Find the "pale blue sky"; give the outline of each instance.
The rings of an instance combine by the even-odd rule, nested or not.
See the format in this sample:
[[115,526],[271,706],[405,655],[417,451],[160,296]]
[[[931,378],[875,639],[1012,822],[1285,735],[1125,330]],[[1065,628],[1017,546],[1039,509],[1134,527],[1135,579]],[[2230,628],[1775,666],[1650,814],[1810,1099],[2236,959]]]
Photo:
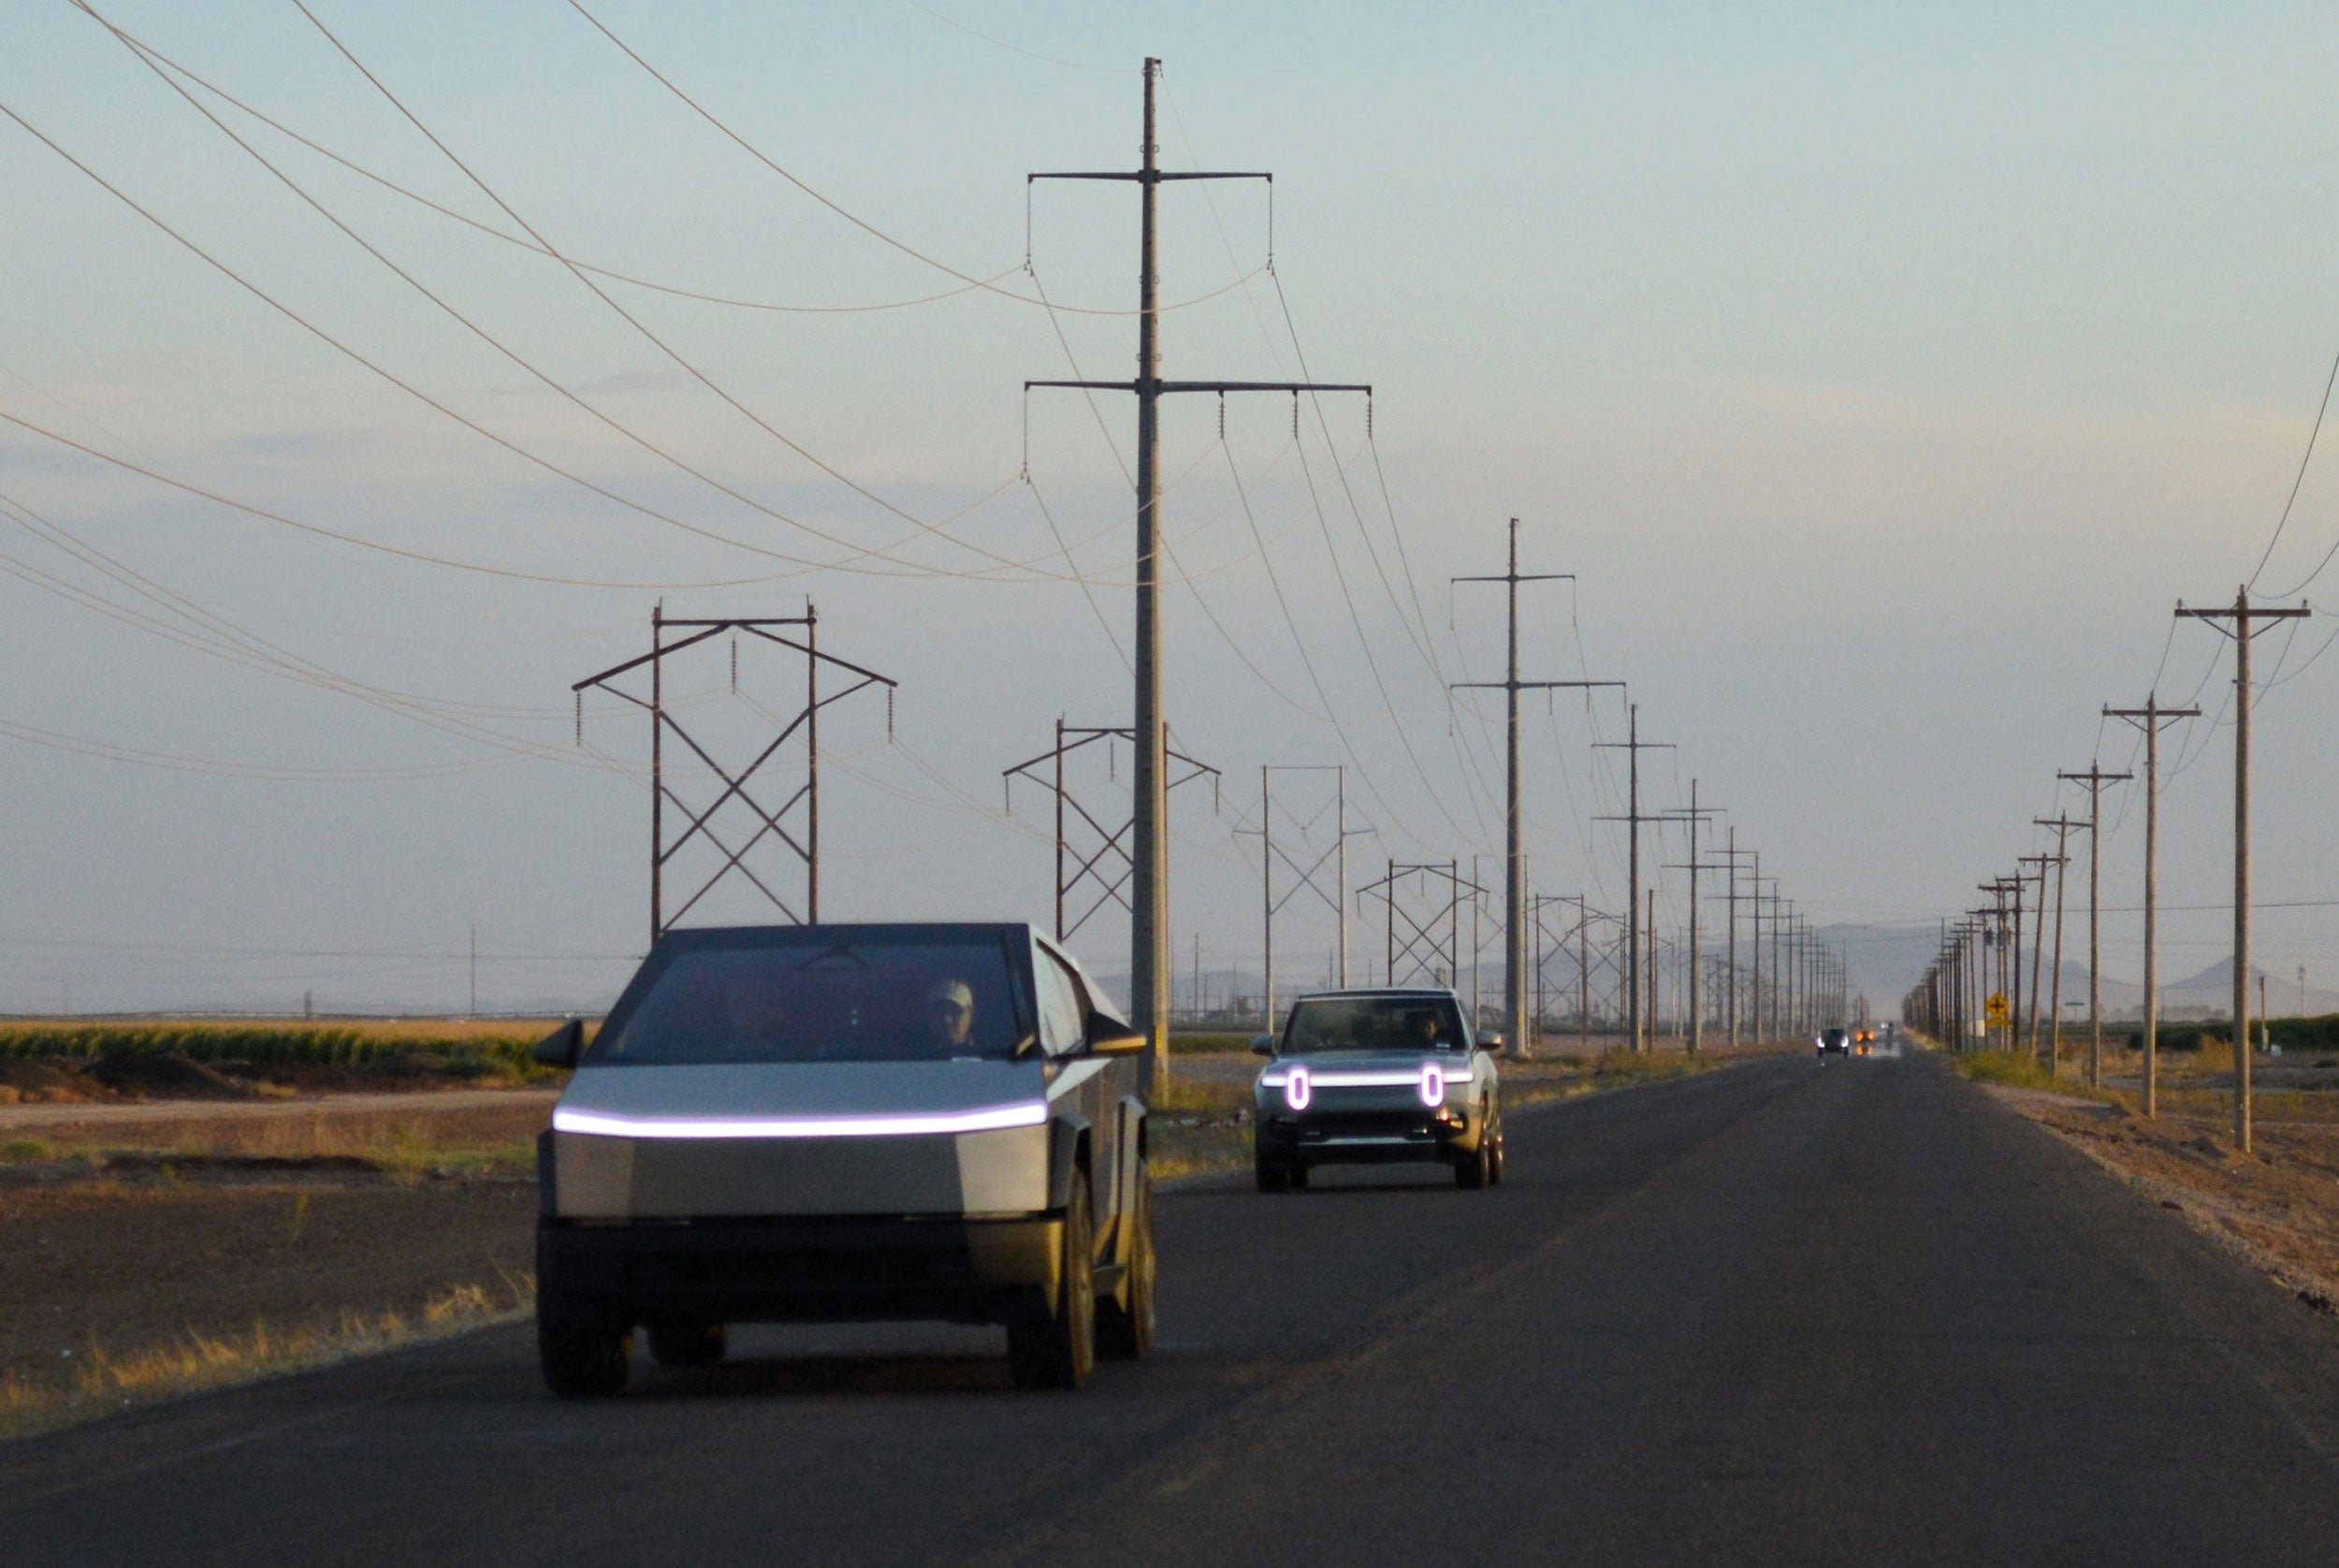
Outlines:
[[[1275,170],[1275,269],[1315,375],[1375,383],[1373,448],[1358,407],[1331,402],[1294,449],[1287,402],[1236,402],[1227,438],[1316,675],[1365,769],[1366,857],[1462,858],[1495,848],[1491,707],[1447,708],[1437,681],[1495,674],[1494,603],[1446,577],[1498,569],[1504,517],[1525,518],[1531,566],[1580,573],[1528,620],[1538,671],[1631,678],[1647,733],[1682,747],[1653,768],[1654,806],[1695,777],[1820,919],[1919,919],[1961,907],[2056,806],[2053,774],[2096,753],[2100,703],[2141,701],[2160,661],[2173,601],[2230,597],[2281,512],[2339,336],[2334,19],[2309,7],[1884,7],[676,6],[605,3],[591,9],[752,143],[864,219],[955,268],[987,277],[1024,261],[1025,169],[1124,167],[1136,153],[1139,59],[1167,61],[1166,162]],[[493,952],[629,953],[640,945],[642,791],[620,774],[495,750],[353,700],[191,653],[8,575],[0,721],[184,757],[322,771],[499,763],[449,777],[319,783],[165,772],[2,739],[0,1008],[208,1000],[455,1000],[459,968],[317,953],[455,952],[472,920]],[[783,564],[628,515],[468,433],[260,305],[12,124],[0,123],[0,408],[248,501],[402,547],[555,574],[661,581],[759,575]],[[316,14],[497,192],[572,255],[704,292],[815,306],[905,298],[953,285],[807,199],[689,113],[559,0],[378,7],[320,0]],[[669,599],[683,610],[821,607],[824,645],[902,677],[897,733],[840,713],[824,816],[835,914],[1043,914],[1046,847],[981,810],[1054,719],[1125,720],[1121,667],[1060,559],[1024,584],[831,573]],[[530,379],[327,225],[65,0],[8,0],[0,100],[211,253],[381,366],[516,443],[685,521],[793,555],[837,554],[660,463]],[[530,587],[329,546],[4,433],[0,491],[282,647],[540,748],[568,743],[568,681],[639,645],[652,592]],[[1044,312],[983,293],[877,314],[780,315],[611,292],[769,425],[927,522],[1009,486],[952,530],[1018,561],[1054,549],[1021,469],[1024,378],[1067,373]],[[424,211],[223,109],[223,117],[370,242],[557,382],[762,503],[867,549],[912,532],[724,407],[553,263]],[[1183,804],[1174,925],[1217,964],[1256,953],[1254,850],[1229,834],[1264,762],[1341,761],[1218,453],[1215,409],[1198,400],[1168,420],[1170,534],[1206,598],[1170,594],[1170,713],[1184,745],[1228,770],[1225,812]],[[305,136],[482,222],[509,223],[284,1],[186,7],[102,0],[117,24]],[[2317,663],[2262,707],[2260,883],[2270,900],[2339,897],[2321,801],[2339,663]],[[1534,716],[1530,808],[1539,887],[1621,899],[1612,768],[1586,749],[1620,728],[1606,699]],[[1060,394],[1030,408],[1031,472],[1115,627],[1126,626],[1127,494],[1088,409]],[[1126,186],[1041,187],[1032,256],[1052,298],[1117,311],[1132,303],[1135,219]],[[1256,276],[1165,323],[1170,375],[1281,375],[1294,365],[1272,280]],[[1185,300],[1257,270],[1267,240],[1258,190],[1165,193],[1165,295]],[[2203,732],[2165,815],[2171,899],[2212,903],[2225,879],[2225,732]],[[2317,461],[2262,588],[2289,588],[2339,536],[2339,482]],[[2334,911],[2269,912],[2264,961],[2339,974]],[[1086,374],[1127,373],[1128,317],[1058,317]],[[606,983],[607,965],[491,967],[486,1000]],[[2183,699],[2221,646],[2195,626],[2176,631],[2160,687]],[[2215,913],[2173,921],[2168,967],[2183,973],[2224,951]],[[9,560],[98,585],[15,523],[0,522]],[[2109,896],[2133,904],[2134,821],[2106,847]],[[898,557],[962,572],[983,558],[927,539]],[[631,759],[639,727],[610,709],[589,737]],[[2133,975],[2133,933],[2113,926],[2107,965]],[[1418,600],[1437,671],[1402,630]],[[2323,644],[2311,622],[2284,674]]]

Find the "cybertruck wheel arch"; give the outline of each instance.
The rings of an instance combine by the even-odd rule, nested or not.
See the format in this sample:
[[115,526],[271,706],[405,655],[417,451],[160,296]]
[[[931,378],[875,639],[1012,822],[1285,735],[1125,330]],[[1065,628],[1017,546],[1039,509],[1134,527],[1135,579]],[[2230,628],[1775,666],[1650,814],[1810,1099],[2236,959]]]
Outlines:
[[1054,1212],[1063,1212],[1070,1202],[1073,1180],[1089,1175],[1090,1125],[1085,1117],[1071,1112],[1054,1118],[1051,1124],[1051,1140],[1049,1209]]

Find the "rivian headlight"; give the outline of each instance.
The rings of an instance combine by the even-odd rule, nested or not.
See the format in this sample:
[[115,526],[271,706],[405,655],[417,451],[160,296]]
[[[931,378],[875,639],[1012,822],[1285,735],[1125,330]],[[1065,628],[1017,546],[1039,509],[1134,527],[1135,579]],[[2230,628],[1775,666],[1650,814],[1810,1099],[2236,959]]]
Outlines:
[[1312,1087],[1309,1071],[1303,1065],[1294,1065],[1288,1071],[1284,1085],[1284,1096],[1287,1107],[1294,1111],[1305,1111],[1312,1098]]
[[1427,1106],[1434,1108],[1443,1104],[1446,1093],[1445,1070],[1441,1064],[1434,1061],[1424,1063],[1420,1070],[1418,1090],[1421,1100]]

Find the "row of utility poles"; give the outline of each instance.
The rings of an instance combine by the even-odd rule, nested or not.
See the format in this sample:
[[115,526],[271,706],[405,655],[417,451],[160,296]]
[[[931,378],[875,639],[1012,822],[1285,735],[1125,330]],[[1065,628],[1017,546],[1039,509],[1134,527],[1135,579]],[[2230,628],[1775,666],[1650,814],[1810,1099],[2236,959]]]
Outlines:
[[[2019,857],[2017,872],[1980,885],[1994,902],[1942,924],[1940,951],[1904,1003],[1904,1014],[1917,1027],[1965,1049],[1978,1038],[2034,1055],[2051,1076],[2059,1072],[2061,1058],[2060,981],[2065,877],[2070,835],[2085,834],[2088,843],[2088,1083],[2100,1087],[2102,1062],[2099,937],[2101,798],[2105,787],[2132,777],[2091,763],[2086,770],[2058,772],[2057,779],[2081,785],[2087,792],[2087,816],[2033,819],[2056,835],[2054,852]],[[2235,646],[2231,985],[2232,1135],[2237,1150],[2252,1148],[2250,973],[2250,756],[2253,709],[2252,641],[2274,624],[2307,617],[2308,608],[2254,604],[2245,586],[2230,607],[2176,607],[2176,617],[2205,621],[2230,639]],[[2143,739],[2145,826],[2143,859],[2142,1104],[2146,1117],[2157,1117],[2159,736],[2171,724],[2201,717],[2199,707],[2163,705],[2155,692],[2140,707],[2102,707],[2102,715],[2135,726]],[[2046,890],[2050,870],[2054,886],[2054,966],[2045,1030],[2040,1024],[2040,971],[2048,922]],[[2028,1022],[2025,1028],[2021,947],[2027,891],[2035,883],[2039,892],[2032,920]]]
[[[722,882],[749,882],[788,921],[820,921],[818,719],[826,707],[873,687],[890,694],[893,680],[819,648],[810,604],[802,617],[652,617],[651,651],[578,682],[578,744],[583,745],[585,692],[603,692],[643,708],[650,719],[650,931],[654,941]],[[1028,380],[1024,387],[1129,392],[1136,401],[1133,697],[1129,725],[1058,726],[1053,748],[1005,770],[1005,784],[1025,779],[1051,791],[1055,820],[1054,928],[1066,937],[1108,905],[1126,909],[1130,926],[1130,1019],[1146,1037],[1156,1083],[1165,1069],[1170,991],[1167,801],[1171,788],[1219,773],[1172,748],[1162,699],[1160,399],[1175,394],[1271,392],[1290,396],[1372,392],[1367,384],[1168,380],[1162,374],[1158,248],[1158,187],[1184,181],[1272,180],[1261,171],[1168,171],[1159,167],[1155,105],[1160,62],[1144,62],[1141,141],[1135,169],[1034,172],[1026,180],[1132,182],[1140,194],[1140,270],[1134,374],[1127,381]],[[1649,1049],[1656,991],[1655,891],[1643,880],[1643,826],[1676,821],[1689,828],[1689,1048],[1704,1045],[1702,879],[1709,872],[1728,875],[1727,1033],[1740,1038],[1739,905],[1750,911],[1753,957],[1747,992],[1751,1034],[1760,1038],[1841,1007],[1841,962],[1820,948],[1750,849],[1701,859],[1701,836],[1715,810],[1700,806],[1694,783],[1688,808],[1651,813],[1642,807],[1640,753],[1670,744],[1641,739],[1635,704],[1627,705],[1627,740],[1605,744],[1627,751],[1628,885],[1620,980],[1632,1048]],[[1344,764],[1269,764],[1261,768],[1259,838],[1265,999],[1271,1017],[1276,1000],[1274,920],[1294,899],[1328,904],[1340,914],[1339,977],[1347,980],[1347,843],[1368,830],[1349,826]],[[1504,586],[1508,654],[1504,680],[1455,683],[1458,689],[1502,690],[1505,700],[1506,796],[1502,921],[1503,1024],[1512,1051],[1528,1050],[1534,1031],[1529,1002],[1533,925],[1523,833],[1520,692],[1622,688],[1622,681],[1520,678],[1518,593],[1523,584],[1563,580],[1564,573],[1521,573],[1515,518],[1504,573],[1455,580]],[[685,725],[665,690],[665,667],[676,656],[729,639],[733,693],[778,733],[756,738],[745,762],[725,762]],[[1391,864],[1386,878],[1364,891],[1387,903],[1385,974],[1437,951],[1436,924],[1400,915],[1400,882],[1444,873],[1446,976],[1454,976],[1460,864]],[[794,717],[775,713],[739,691],[737,658],[742,641],[802,657],[805,696]],[[1109,762],[1125,743],[1131,753],[1130,809],[1126,823],[1082,806],[1065,771],[1068,758],[1102,749]],[[1330,848],[1291,821],[1276,781],[1332,776]],[[711,857],[713,874],[672,887],[669,873],[684,853]],[[670,741],[695,760],[680,772],[667,766]],[[786,878],[759,868],[758,855],[780,854]],[[686,792],[699,777],[714,787],[710,797]],[[1599,916],[1577,899],[1581,923]]]

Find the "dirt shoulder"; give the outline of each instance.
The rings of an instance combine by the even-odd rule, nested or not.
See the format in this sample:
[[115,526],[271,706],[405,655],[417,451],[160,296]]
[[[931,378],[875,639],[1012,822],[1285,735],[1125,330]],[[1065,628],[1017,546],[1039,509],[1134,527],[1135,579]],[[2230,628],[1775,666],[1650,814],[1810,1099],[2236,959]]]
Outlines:
[[41,1429],[117,1407],[507,1315],[524,1307],[531,1291],[535,1189],[532,1177],[487,1168],[416,1177],[344,1158],[118,1156],[105,1161],[75,1159],[0,1169],[0,1255],[7,1257],[7,1289],[0,1294],[0,1434]]
[[1987,1083],[1985,1092],[2075,1147],[2117,1178],[2161,1204],[2320,1310],[2339,1313],[2339,1124],[2317,1120],[2259,1121],[2248,1154],[2236,1152],[2218,1114],[2167,1111],[2148,1122],[2119,1096],[2101,1099]]

